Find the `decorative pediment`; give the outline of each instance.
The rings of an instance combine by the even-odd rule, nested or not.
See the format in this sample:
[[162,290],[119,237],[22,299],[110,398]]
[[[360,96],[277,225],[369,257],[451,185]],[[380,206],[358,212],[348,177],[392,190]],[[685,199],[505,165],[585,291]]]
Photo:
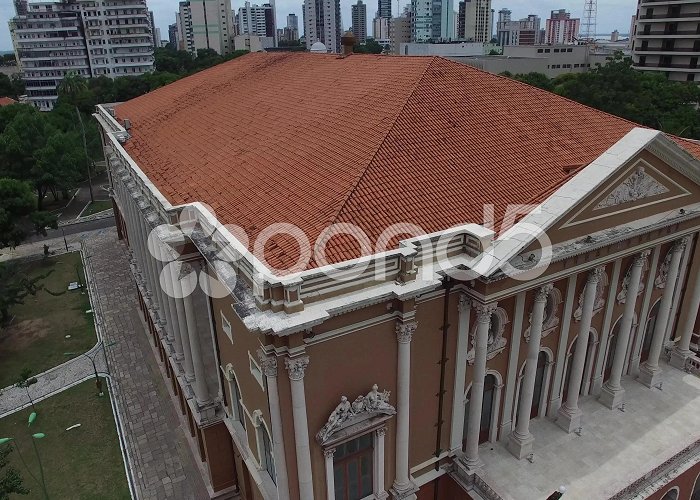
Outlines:
[[340,403],[331,413],[326,423],[316,435],[316,439],[320,444],[324,444],[331,440],[334,435],[352,427],[360,429],[370,426],[377,417],[396,415],[396,409],[389,403],[390,392],[386,390],[380,393],[376,384],[366,396],[360,395],[351,403],[346,396],[342,396]]
[[654,178],[645,171],[644,167],[640,166],[632,174],[619,185],[605,198],[596,205],[593,210],[599,210],[651,197],[669,192],[669,189]]

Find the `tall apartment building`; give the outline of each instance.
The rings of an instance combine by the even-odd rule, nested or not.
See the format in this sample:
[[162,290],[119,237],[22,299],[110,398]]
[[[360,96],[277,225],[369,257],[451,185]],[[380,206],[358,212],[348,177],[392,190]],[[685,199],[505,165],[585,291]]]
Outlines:
[[446,41],[451,40],[455,37],[454,28],[454,13],[453,0],[412,0],[411,4],[412,18],[412,41],[416,42],[437,41]]
[[237,16],[237,34],[242,35],[253,35],[276,38],[275,12],[274,7],[270,2],[262,5],[252,5],[246,1],[244,7],[239,8]]
[[373,37],[378,43],[382,45],[386,45],[391,43],[390,34],[390,28],[391,18],[383,17],[376,17],[373,22]]
[[306,47],[310,50],[313,44],[320,41],[325,45],[328,51],[336,53],[340,53],[341,39],[341,19],[340,0],[307,0],[303,5],[305,36]]
[[168,26],[168,38],[169,42],[172,47],[173,48],[177,50],[178,46],[178,32],[177,23],[173,23]]
[[493,11],[491,7],[491,0],[465,0],[464,10],[464,39],[470,41],[487,43],[491,40],[493,32]]
[[392,4],[391,0],[378,0],[378,7],[376,17],[385,18],[392,18]]
[[698,61],[700,54],[700,1],[683,0],[670,3],[663,3],[641,0],[638,7],[633,44],[633,64],[636,69],[646,71],[655,71],[664,73],[668,79],[676,81],[700,81]]
[[179,2],[179,9],[176,15],[176,21],[178,36],[178,43],[177,50],[186,50],[192,54],[196,54],[196,50],[194,44],[194,35],[192,27],[192,19],[190,2],[187,0]]
[[571,18],[571,14],[564,9],[560,9],[551,11],[550,18],[546,20],[546,43],[551,44],[570,44],[575,43],[579,36],[580,22],[580,18]]
[[526,18],[515,21],[510,19],[510,10],[507,15],[502,15],[502,11],[507,9],[502,9],[499,13],[499,20],[497,24],[497,37],[499,46],[524,45],[534,45],[539,42],[540,24],[540,19],[538,15],[531,14]]
[[180,48],[195,54],[198,49],[211,49],[220,54],[226,54],[230,52],[232,47],[233,29],[231,23],[232,17],[230,0],[211,1],[207,0],[186,0],[179,3],[180,7],[177,17],[178,30],[180,35]]
[[351,12],[352,24],[351,29],[358,43],[366,43],[367,37],[367,25],[366,4],[363,3],[362,0],[358,0],[357,3],[351,6]]
[[403,15],[396,17],[390,19],[389,28],[389,33],[391,52],[395,54],[399,54],[401,45],[412,41],[412,24],[409,12],[405,11]]
[[112,0],[104,5],[94,0],[84,0],[41,2],[30,3],[26,0],[15,0],[16,15],[9,23],[12,41],[21,74],[26,86],[28,100],[43,111],[52,109],[57,99],[57,89],[66,74],[73,72],[84,77],[107,76],[111,78],[129,75],[137,75],[152,71],[154,67],[154,42],[146,0]]
[[298,21],[298,17],[296,14],[290,13],[287,17],[287,22],[286,27],[297,31],[297,33],[299,28]]

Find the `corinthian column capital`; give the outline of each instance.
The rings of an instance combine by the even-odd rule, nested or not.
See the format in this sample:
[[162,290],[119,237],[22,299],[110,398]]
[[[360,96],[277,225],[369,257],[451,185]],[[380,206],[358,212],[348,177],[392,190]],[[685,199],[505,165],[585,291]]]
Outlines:
[[636,255],[634,259],[633,266],[639,267],[644,266],[648,257],[650,253],[650,249],[649,251],[648,249],[643,251]]
[[302,356],[297,358],[285,358],[285,365],[289,375],[290,380],[295,381],[302,380],[304,377],[306,369],[309,363],[309,356]]
[[601,279],[604,272],[604,268],[605,267],[601,266],[591,270],[588,274],[587,278],[587,282],[593,284],[597,284]]
[[397,341],[400,343],[410,343],[413,335],[417,327],[417,322],[414,321],[405,323],[401,322],[396,324],[396,329]]
[[543,286],[537,291],[535,299],[536,302],[546,302],[547,298],[553,289],[553,284],[548,284]]
[[277,360],[275,356],[267,356],[262,349],[258,349],[257,353],[262,369],[262,370],[266,377],[277,377]]
[[495,303],[486,304],[474,303],[474,307],[477,312],[477,321],[481,323],[489,323],[492,315],[498,305]]

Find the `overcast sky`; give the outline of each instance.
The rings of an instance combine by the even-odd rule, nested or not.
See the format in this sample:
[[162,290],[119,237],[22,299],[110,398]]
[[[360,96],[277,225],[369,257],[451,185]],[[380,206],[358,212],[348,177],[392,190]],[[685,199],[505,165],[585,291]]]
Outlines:
[[[531,13],[541,16],[544,21],[549,15],[549,10],[564,8],[571,12],[573,17],[582,17],[584,0],[493,0],[493,8],[497,11],[504,7],[509,8],[513,13],[513,19],[524,17]],[[631,17],[636,11],[637,0],[603,0],[598,2],[598,34],[609,33],[616,29],[626,35],[629,31]],[[154,11],[156,25],[161,29],[161,37],[167,40],[167,26],[174,22],[179,0],[148,0],[148,7]],[[7,22],[15,13],[11,0],[0,0],[0,18],[2,22],[0,29],[0,50],[12,50],[11,42]],[[297,13],[301,27],[301,8],[302,0],[276,0],[278,27],[285,27],[287,13]],[[350,6],[356,0],[341,0],[343,30],[351,25]],[[364,0],[367,4],[368,34],[372,31],[371,22],[377,7],[377,0]],[[402,9],[409,0],[394,0],[392,7],[396,16],[398,5]],[[244,0],[230,0],[235,11],[244,4]],[[265,3],[266,0],[252,0],[251,3]],[[459,0],[453,0],[456,11]]]

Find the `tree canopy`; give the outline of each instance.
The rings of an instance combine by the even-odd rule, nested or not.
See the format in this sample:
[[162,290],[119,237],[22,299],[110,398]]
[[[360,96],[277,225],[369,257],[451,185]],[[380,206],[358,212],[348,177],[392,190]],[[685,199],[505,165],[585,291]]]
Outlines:
[[18,470],[9,465],[9,456],[13,449],[10,444],[0,445],[0,500],[9,500],[11,494],[16,494],[25,495],[29,493],[28,489],[24,487],[22,477]]
[[600,65],[588,72],[564,74],[552,79],[540,73],[503,75],[558,94],[578,102],[629,120],[679,136],[700,139],[700,113],[697,108],[700,101],[700,87],[694,83],[668,81],[663,73],[640,71],[633,69],[631,59],[619,52],[608,58],[607,65]]

